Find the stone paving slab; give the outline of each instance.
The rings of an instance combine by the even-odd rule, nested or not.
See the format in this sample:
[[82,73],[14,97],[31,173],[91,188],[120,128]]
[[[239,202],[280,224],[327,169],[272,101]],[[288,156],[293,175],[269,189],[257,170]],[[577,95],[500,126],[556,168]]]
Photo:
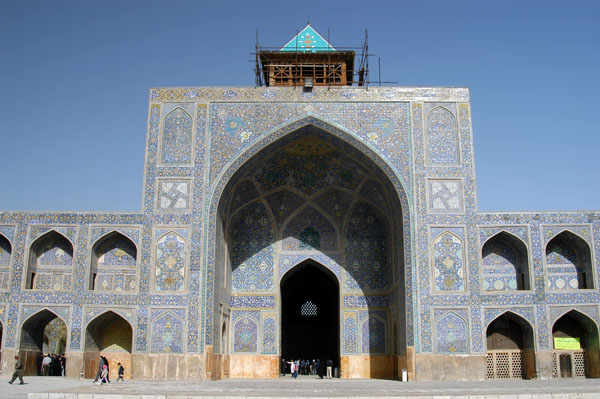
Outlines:
[[516,381],[415,382],[405,382],[369,379],[342,379],[322,380],[311,377],[268,379],[232,379],[217,381],[130,381],[100,385],[93,384],[91,380],[69,380],[59,377],[26,377],[27,384],[22,386],[4,384],[0,385],[0,399],[218,399],[232,398],[237,399],[319,398],[352,399],[359,398],[382,399],[600,399],[600,379],[571,379]]

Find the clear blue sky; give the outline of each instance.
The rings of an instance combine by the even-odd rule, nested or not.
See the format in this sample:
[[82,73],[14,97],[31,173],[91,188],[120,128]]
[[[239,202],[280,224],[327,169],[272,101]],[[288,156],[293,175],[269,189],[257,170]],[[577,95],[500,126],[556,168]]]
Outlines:
[[600,1],[324,1],[59,1],[0,0],[0,210],[81,211],[140,211],[149,87],[158,86],[253,86],[253,55],[257,28],[262,46],[283,46],[310,19],[311,25],[325,37],[328,31],[333,46],[361,46],[365,32],[368,28],[373,80],[377,78],[377,57],[381,58],[382,80],[395,81],[400,86],[467,86],[471,92],[479,207],[480,211],[600,210],[600,167],[597,155],[600,148]]

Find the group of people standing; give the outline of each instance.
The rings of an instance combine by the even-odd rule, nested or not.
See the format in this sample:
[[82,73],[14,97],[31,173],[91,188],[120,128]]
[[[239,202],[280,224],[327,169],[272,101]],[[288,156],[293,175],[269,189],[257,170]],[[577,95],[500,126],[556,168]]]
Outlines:
[[45,355],[42,353],[37,359],[37,370],[38,376],[65,376],[66,364],[66,358],[64,354],[59,355],[57,354],[51,354],[49,353]]
[[323,361],[320,359],[313,359],[312,361],[308,359],[302,359],[287,361],[282,358],[281,363],[281,374],[285,377],[289,365],[290,374],[291,374],[293,378],[297,378],[299,374],[302,375],[310,375],[319,376],[320,380],[324,378],[325,372],[328,379],[332,378],[333,361],[330,359]]

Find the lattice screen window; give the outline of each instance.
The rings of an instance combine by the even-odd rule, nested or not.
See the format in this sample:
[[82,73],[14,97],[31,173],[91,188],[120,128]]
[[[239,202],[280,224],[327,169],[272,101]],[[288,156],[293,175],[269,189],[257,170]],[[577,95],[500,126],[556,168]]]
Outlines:
[[525,378],[525,360],[522,352],[511,352],[512,373],[511,378]]
[[580,351],[582,352],[574,352],[574,366],[575,376],[578,377],[586,377],[588,373],[587,366],[587,359],[586,355],[584,351]]
[[306,301],[301,307],[301,316],[305,317],[316,316],[317,316],[317,306],[313,303],[310,301]]
[[554,378],[558,378],[559,374],[558,373],[558,367],[557,354],[555,353],[553,353],[552,358],[553,365],[552,372],[552,377]]
[[494,355],[489,353],[486,356],[486,378],[489,379],[493,379],[494,377]]
[[525,364],[525,357],[522,351],[518,350],[502,350],[498,351],[488,351],[486,358],[486,379],[518,379],[525,378],[525,373],[526,369]]
[[509,353],[505,352],[496,352],[496,378],[510,378]]

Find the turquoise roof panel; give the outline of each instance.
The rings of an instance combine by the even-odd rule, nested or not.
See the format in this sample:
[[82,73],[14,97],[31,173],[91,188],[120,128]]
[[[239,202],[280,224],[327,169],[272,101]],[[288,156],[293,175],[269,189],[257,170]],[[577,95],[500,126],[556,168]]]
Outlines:
[[305,28],[286,44],[280,51],[303,52],[332,52],[336,51],[327,41],[308,24]]

